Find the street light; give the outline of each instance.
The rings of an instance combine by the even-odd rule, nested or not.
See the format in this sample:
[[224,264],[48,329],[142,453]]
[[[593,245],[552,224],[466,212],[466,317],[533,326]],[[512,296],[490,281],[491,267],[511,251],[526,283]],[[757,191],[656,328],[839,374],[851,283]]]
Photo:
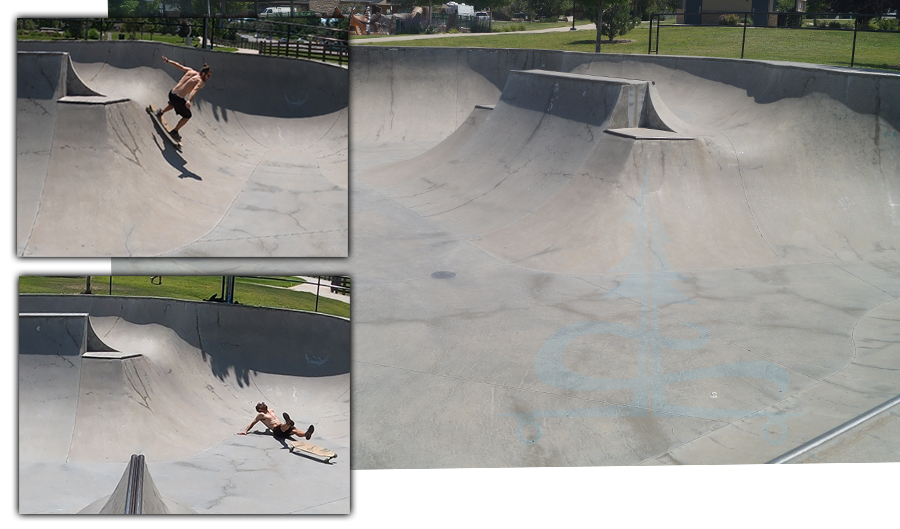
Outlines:
[[573,12],[572,19],[572,26],[570,30],[573,31],[575,31],[576,30],[575,25],[575,0],[573,0],[573,9],[572,14]]

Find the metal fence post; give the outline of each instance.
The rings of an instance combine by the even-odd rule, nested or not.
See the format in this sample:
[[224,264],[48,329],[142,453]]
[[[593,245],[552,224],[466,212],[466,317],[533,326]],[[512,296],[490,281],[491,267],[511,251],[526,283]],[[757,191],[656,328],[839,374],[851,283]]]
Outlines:
[[[653,20],[654,14],[651,13],[650,18],[649,32],[648,41],[648,56],[652,50],[653,28]],[[574,4],[573,6],[573,21],[574,19]],[[574,21],[573,26],[574,28]]]
[[852,50],[851,61],[851,65],[850,63],[851,69],[854,65],[855,59],[855,49],[857,38],[858,20],[858,16],[854,14],[854,32]]
[[319,292],[320,287],[321,283],[321,276],[317,276],[317,286],[316,295],[315,308],[315,312],[318,312]]
[[749,13],[745,12],[744,25],[743,31],[742,42],[741,59],[745,58],[744,57],[745,45],[745,41],[748,18],[748,14]]
[[656,48],[655,52],[658,56],[659,44],[659,35],[661,23],[661,15],[658,15],[657,19],[656,32]]

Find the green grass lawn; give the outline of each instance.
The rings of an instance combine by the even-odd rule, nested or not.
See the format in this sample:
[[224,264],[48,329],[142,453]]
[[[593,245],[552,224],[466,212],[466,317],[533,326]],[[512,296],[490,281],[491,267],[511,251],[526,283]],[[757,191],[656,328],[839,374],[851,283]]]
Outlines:
[[[850,66],[853,31],[829,31],[806,29],[748,28],[744,58],[749,59],[788,61],[845,66]],[[589,52],[595,52],[595,31],[580,30],[573,32],[560,32],[536,34],[510,33],[497,33],[459,37],[381,43],[376,40],[365,44],[392,46],[461,47],[543,49]],[[668,55],[741,58],[742,28],[726,27],[692,27],[663,25],[659,33],[659,54]],[[857,46],[854,66],[879,69],[900,70],[900,32],[859,32],[857,38]],[[636,29],[617,39],[633,40],[633,42],[616,44],[602,43],[602,53],[647,54],[649,29]],[[654,28],[654,46],[656,32]]]
[[[112,282],[112,296],[137,296],[160,297],[198,301],[210,298],[213,294],[222,295],[222,276],[163,276],[161,285],[152,284],[149,276],[114,276]],[[314,311],[316,303],[315,294],[293,291],[286,288],[304,282],[298,278],[286,276],[287,281],[279,281],[274,278],[259,278],[237,277],[235,288],[235,300],[244,305]],[[65,277],[21,276],[19,280],[19,293],[66,294],[79,294],[85,291],[86,277]],[[320,296],[317,311],[346,318],[350,318],[350,304]],[[109,276],[91,276],[91,288],[93,295],[109,295]],[[326,291],[330,286],[323,285],[322,290]]]

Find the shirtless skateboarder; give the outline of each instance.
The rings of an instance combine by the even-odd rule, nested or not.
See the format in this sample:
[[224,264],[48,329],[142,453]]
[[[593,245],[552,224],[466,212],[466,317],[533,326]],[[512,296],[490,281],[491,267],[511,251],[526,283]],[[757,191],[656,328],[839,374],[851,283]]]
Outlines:
[[182,116],[178,124],[169,132],[176,141],[181,141],[179,130],[192,116],[190,108],[193,99],[198,91],[203,88],[212,75],[211,69],[205,62],[199,72],[169,59],[163,55],[163,61],[185,72],[181,79],[171,91],[168,96],[169,104],[163,109],[157,111],[157,117],[161,117],[165,112],[174,109],[178,115]]
[[286,423],[281,423],[276,416],[274,410],[269,408],[265,402],[261,402],[256,405],[257,416],[243,431],[238,432],[239,435],[246,435],[253,427],[258,422],[262,422],[267,428],[273,432],[273,436],[277,439],[285,439],[291,435],[296,435],[309,440],[313,434],[314,426],[310,425],[308,429],[304,432],[295,427],[295,423],[292,421],[287,413],[282,413]]

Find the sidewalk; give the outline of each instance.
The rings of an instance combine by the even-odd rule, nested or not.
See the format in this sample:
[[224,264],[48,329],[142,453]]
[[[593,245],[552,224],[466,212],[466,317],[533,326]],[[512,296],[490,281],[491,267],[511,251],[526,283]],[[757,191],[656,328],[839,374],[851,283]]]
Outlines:
[[[512,35],[532,33],[543,33],[571,31],[571,26],[529,31],[503,32],[481,33],[465,33],[421,35],[407,35],[388,37],[378,37],[370,39],[351,39],[350,44],[352,45],[356,44],[360,45],[364,44],[368,41],[385,42],[427,39],[455,37],[468,37],[508,35]],[[596,32],[596,25],[592,23],[576,26],[576,30],[588,30]]]
[[[327,283],[323,280],[319,289],[319,296],[336,300],[350,304],[350,295],[331,292],[331,283]],[[289,290],[306,292],[316,294],[318,278],[309,276],[296,276],[308,282],[306,283],[292,287]]]

